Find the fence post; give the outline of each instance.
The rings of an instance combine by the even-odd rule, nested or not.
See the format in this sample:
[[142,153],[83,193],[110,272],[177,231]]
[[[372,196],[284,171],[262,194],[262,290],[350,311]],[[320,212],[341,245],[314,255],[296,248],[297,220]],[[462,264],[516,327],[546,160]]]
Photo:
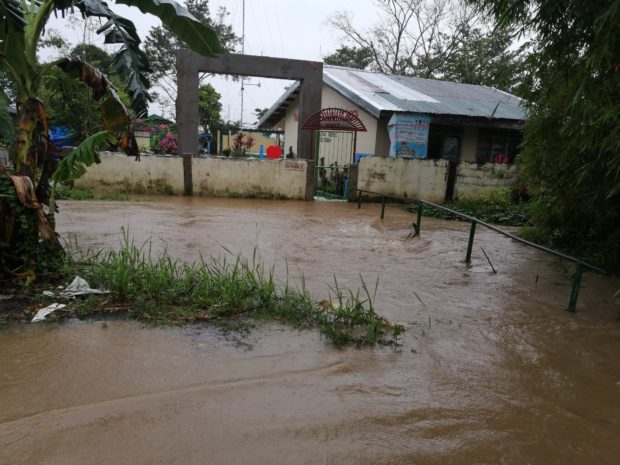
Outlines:
[[582,272],[583,271],[581,263],[577,263],[572,285],[568,309],[566,310],[574,314],[576,310],[576,304],[581,284]]
[[193,193],[193,185],[192,162],[192,153],[183,153],[182,156],[183,162],[184,184],[184,195],[189,195],[190,197]]
[[357,198],[358,204],[358,209],[361,209],[362,199],[362,191],[360,190],[358,190],[358,200]]
[[385,196],[382,196],[381,213],[380,218],[383,219],[384,219],[385,205]]
[[465,260],[466,264],[471,262],[471,257],[474,239],[475,232],[477,223],[476,221],[472,221],[471,223],[467,251]]
[[423,204],[420,202],[418,202],[418,206],[417,219],[416,224],[417,222],[417,234],[420,234],[421,232],[421,224],[422,216]]

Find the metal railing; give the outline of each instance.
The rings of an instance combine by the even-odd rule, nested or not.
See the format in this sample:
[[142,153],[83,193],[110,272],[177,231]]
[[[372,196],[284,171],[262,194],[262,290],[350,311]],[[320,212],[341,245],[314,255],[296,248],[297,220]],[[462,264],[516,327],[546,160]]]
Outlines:
[[476,229],[478,224],[513,240],[555,256],[575,263],[576,267],[572,285],[568,308],[568,312],[575,312],[577,300],[581,284],[582,274],[584,270],[590,270],[607,276],[609,273],[602,269],[575,257],[570,256],[561,252],[526,240],[474,217],[434,203],[423,200],[406,198],[387,195],[371,191],[358,189],[358,208],[361,208],[362,198],[362,193],[365,193],[381,197],[381,207],[380,218],[384,220],[385,212],[386,199],[392,199],[417,204],[417,219],[414,225],[415,232],[414,236],[421,233],[421,224],[424,206],[445,211],[451,214],[470,222],[470,227],[468,243],[465,259],[465,263],[470,263]]

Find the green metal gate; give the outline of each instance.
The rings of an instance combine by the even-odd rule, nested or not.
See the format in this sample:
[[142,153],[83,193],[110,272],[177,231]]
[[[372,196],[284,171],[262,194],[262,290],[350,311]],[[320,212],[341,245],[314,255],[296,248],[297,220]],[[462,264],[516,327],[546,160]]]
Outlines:
[[315,167],[315,192],[317,196],[338,199],[347,199],[351,166],[354,161],[355,139],[355,132],[351,131],[327,130],[314,130],[313,140]]

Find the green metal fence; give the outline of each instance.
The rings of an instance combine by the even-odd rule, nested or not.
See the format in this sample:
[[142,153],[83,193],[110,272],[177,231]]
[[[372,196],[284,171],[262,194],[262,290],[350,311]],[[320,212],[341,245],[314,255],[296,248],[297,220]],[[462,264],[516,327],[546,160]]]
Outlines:
[[370,191],[358,189],[358,208],[361,208],[362,198],[362,193],[367,193],[372,195],[381,197],[381,209],[380,216],[382,220],[385,215],[385,211],[386,199],[392,199],[417,204],[417,219],[414,225],[415,232],[413,236],[421,234],[421,225],[424,206],[445,211],[470,222],[470,228],[467,249],[465,259],[465,263],[470,263],[475,234],[477,225],[483,226],[495,232],[528,246],[571,262],[575,263],[575,271],[567,310],[575,313],[577,300],[581,284],[582,275],[584,270],[590,270],[601,274],[608,275],[609,273],[604,270],[575,257],[570,256],[561,252],[526,240],[474,217],[428,201],[407,199],[400,197],[386,195]]

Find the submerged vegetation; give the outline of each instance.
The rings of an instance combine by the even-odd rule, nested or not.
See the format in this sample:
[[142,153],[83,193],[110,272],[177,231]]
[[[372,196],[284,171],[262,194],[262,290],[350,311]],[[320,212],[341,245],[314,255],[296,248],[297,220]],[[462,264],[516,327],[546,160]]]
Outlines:
[[63,184],[56,187],[56,194],[59,199],[82,200],[102,200],[117,201],[128,200],[129,197],[125,194],[120,192],[112,192],[100,193],[92,189],[86,188],[79,188],[68,186]]
[[[522,226],[527,223],[530,215],[530,204],[514,197],[512,189],[507,188],[500,188],[487,191],[476,198],[465,198],[443,205],[446,207],[461,213],[473,216],[485,222],[501,225],[512,226]],[[461,220],[461,217],[457,216],[445,211],[425,206],[423,209],[423,215],[427,216],[453,220]],[[412,211],[417,211],[417,204],[409,208]]]
[[[228,327],[253,321],[270,320],[285,323],[299,329],[317,329],[336,346],[352,345],[396,345],[403,328],[388,321],[376,313],[373,304],[374,297],[364,281],[357,292],[342,289],[335,280],[330,297],[319,302],[308,293],[302,276],[300,287],[285,282],[282,286],[276,283],[273,268],[266,268],[255,252],[251,260],[239,256],[232,258],[210,258],[202,257],[194,263],[185,263],[172,257],[166,251],[155,256],[149,242],[138,246],[125,235],[120,250],[87,254],[74,259],[66,255],[63,267],[63,277],[68,280],[77,275],[86,279],[92,287],[109,290],[109,294],[92,296],[82,300],[68,301],[67,307],[54,313],[50,318],[57,319],[114,314],[155,325],[177,325],[186,323],[205,322]],[[21,314],[12,314],[13,319],[30,319],[35,309],[30,309]],[[4,318],[5,324],[9,318],[5,313]],[[0,325],[4,321],[0,312]]]

